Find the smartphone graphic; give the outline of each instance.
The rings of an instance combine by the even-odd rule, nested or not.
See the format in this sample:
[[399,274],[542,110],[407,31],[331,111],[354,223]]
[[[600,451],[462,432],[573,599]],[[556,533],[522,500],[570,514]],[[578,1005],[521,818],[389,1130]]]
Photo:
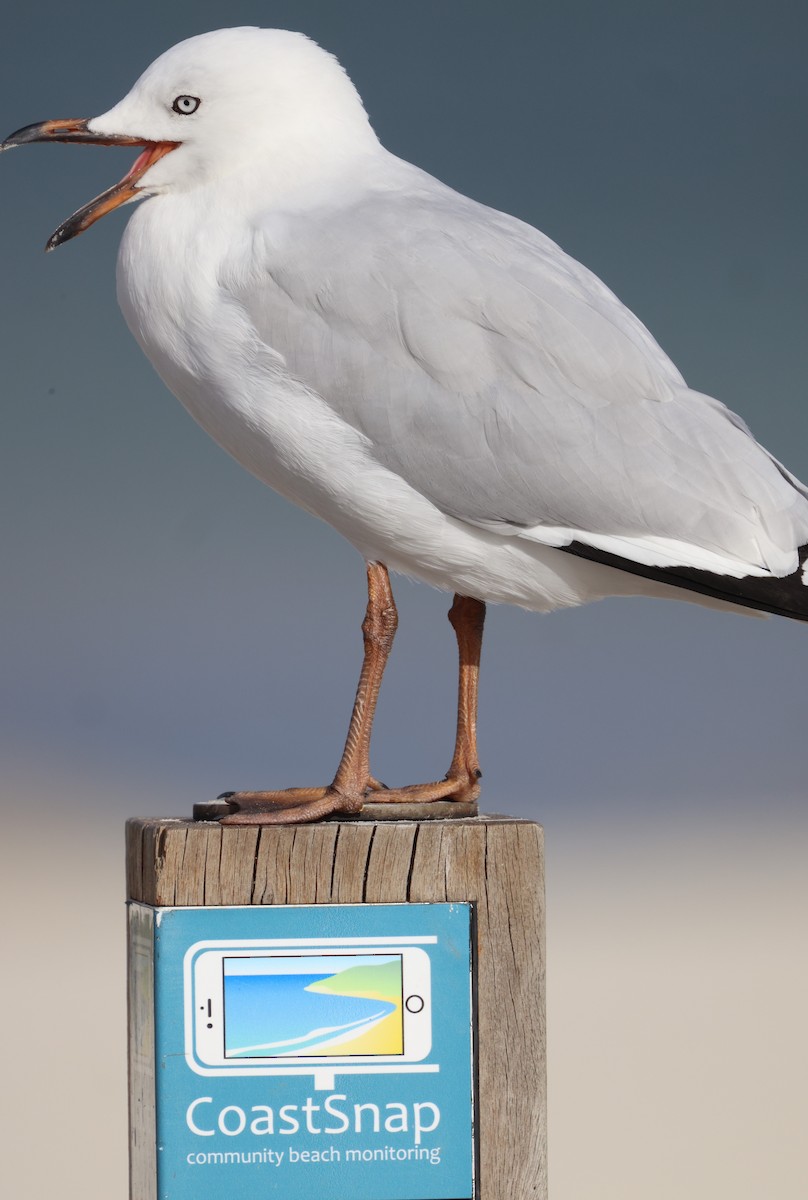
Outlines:
[[295,1073],[299,1070],[359,1069],[419,1063],[430,1054],[432,1040],[430,959],[425,949],[415,945],[323,943],[316,946],[269,943],[196,944],[186,957],[186,1042],[190,1041],[194,1068],[205,1073]]

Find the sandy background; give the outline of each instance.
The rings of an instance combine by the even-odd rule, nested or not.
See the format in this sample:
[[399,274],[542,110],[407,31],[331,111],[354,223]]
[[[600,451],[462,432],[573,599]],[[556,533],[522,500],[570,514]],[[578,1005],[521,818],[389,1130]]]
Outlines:
[[[802,1200],[806,1191],[806,950],[805,824],[795,813],[763,814],[714,826],[672,821],[667,829],[636,814],[632,829],[601,819],[551,838],[548,859],[548,970],[550,1177],[552,1200],[623,1200],[705,1198]],[[85,808],[72,820],[11,822],[0,853],[4,912],[13,915],[4,936],[3,1028],[7,1031],[2,1096],[3,1179],[13,1195],[91,1200],[126,1195],[125,1011],[122,837],[117,822]],[[38,877],[32,880],[21,849],[35,846]]]

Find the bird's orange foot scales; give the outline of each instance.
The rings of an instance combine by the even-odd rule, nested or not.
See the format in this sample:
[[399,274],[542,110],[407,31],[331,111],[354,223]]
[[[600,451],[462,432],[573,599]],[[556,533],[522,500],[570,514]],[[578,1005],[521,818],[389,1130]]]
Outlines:
[[[303,821],[313,821],[336,812],[355,813],[360,811],[366,797],[387,789],[385,785],[369,775],[365,788],[355,795],[336,790],[333,785],[307,788],[297,787],[268,791],[243,791],[222,793],[214,805],[199,805],[200,817],[218,819],[227,824],[297,823]],[[300,810],[301,815],[295,815],[289,810]],[[222,808],[226,805],[230,811],[222,814]]]
[[234,810],[220,819],[220,823],[226,825],[257,825],[311,823],[341,813],[354,815],[361,811],[365,803],[401,805],[425,804],[446,800],[469,804],[477,801],[480,791],[479,772],[472,778],[448,777],[442,780],[390,790],[372,779],[364,792],[355,794],[340,791],[333,786],[314,788],[291,788],[278,791],[225,793],[222,797]]
[[442,780],[394,789],[385,789],[383,792],[367,796],[365,801],[377,804],[423,804],[446,800],[466,804],[473,804],[478,800],[481,789],[479,781],[482,772],[477,771],[471,776],[448,775]]
[[313,822],[336,813],[352,814],[361,811],[366,795],[374,792],[352,794],[340,792],[329,786],[316,788],[292,788],[278,791],[229,793],[224,797],[230,806],[236,806],[234,811],[221,819],[221,824],[231,825],[293,824]]

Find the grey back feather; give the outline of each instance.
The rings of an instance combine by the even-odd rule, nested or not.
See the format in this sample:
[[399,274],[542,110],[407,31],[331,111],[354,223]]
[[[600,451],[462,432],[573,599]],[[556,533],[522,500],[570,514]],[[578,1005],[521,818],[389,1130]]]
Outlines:
[[317,390],[343,419],[368,437],[374,456],[449,515],[513,535],[555,527],[624,538],[671,538],[765,567],[773,556],[808,541],[808,503],[803,489],[755,441],[742,421],[717,401],[692,391],[640,321],[593,275],[537,230],[453,192],[415,168],[397,163],[398,186],[371,186],[340,208],[294,216],[279,237],[273,219],[256,228],[252,277],[224,280],[245,307],[262,338],[285,357],[289,370]]

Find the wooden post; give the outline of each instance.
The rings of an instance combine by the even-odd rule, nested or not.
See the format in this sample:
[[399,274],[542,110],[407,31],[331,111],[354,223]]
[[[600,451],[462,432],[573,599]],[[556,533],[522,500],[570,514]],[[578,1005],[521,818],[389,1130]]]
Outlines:
[[[239,827],[172,819],[132,819],[127,824],[128,899],[152,906],[388,904],[466,902],[476,906],[476,958],[478,1194],[479,1200],[547,1200],[543,831],[538,824],[497,815],[466,819],[413,821],[337,820],[301,826]],[[145,932],[130,920],[130,1112],[131,1200],[155,1197],[153,1019],[142,957],[147,951]]]

